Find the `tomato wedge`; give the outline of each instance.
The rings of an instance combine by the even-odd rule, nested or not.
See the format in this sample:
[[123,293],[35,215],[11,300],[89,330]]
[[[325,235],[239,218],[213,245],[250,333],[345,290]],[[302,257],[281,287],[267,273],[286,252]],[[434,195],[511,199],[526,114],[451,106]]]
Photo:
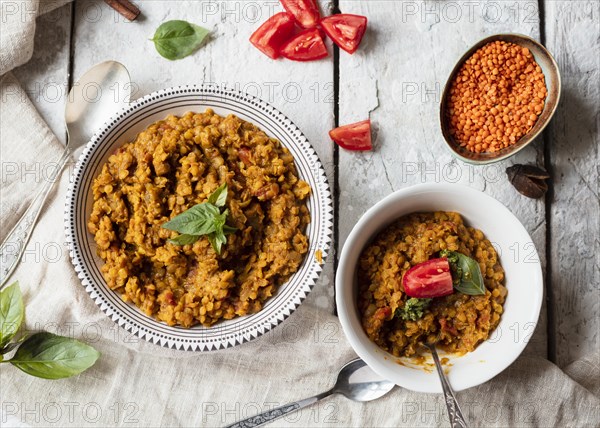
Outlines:
[[333,141],[337,143],[341,147],[348,150],[359,151],[366,151],[372,149],[371,136],[371,124],[370,120],[367,120],[342,126],[329,131],[329,135]]
[[324,18],[320,23],[323,29],[330,38],[342,49],[352,54],[357,50],[359,46],[367,27],[367,18],[364,16],[349,14],[337,14]]
[[437,258],[415,265],[404,274],[403,281],[404,291],[408,296],[418,298],[430,298],[446,296],[453,293],[453,285],[448,258]]
[[294,18],[285,12],[281,12],[272,16],[266,21],[251,35],[250,40],[252,44],[266,55],[273,59],[278,58],[281,47],[291,36],[294,30],[295,25]]
[[280,54],[284,57],[296,61],[310,61],[320,59],[326,57],[328,54],[324,41],[319,30],[315,28],[315,29],[304,30],[286,43],[281,49]]
[[300,26],[304,28],[311,28],[317,25],[320,19],[320,14],[315,0],[280,0],[285,10],[294,17]]

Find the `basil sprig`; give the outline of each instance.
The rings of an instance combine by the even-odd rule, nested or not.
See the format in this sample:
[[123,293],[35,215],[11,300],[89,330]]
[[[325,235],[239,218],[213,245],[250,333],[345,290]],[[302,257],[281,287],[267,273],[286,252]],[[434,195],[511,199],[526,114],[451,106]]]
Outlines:
[[151,39],[154,43],[156,49],[160,55],[169,60],[175,60],[185,58],[199,48],[210,31],[197,25],[181,20],[171,20],[160,25],[157,29],[153,38]]
[[82,372],[94,364],[100,354],[90,346],[73,339],[46,332],[39,332],[27,338],[17,350],[10,363],[26,373],[38,377],[48,379],[59,379],[69,377]]
[[453,281],[453,285],[456,290],[464,294],[471,295],[483,295],[486,291],[482,274],[478,263],[473,259],[461,253],[447,250],[441,250],[440,255],[447,258],[449,263]]
[[208,201],[195,205],[162,225],[163,228],[179,232],[180,235],[167,241],[175,245],[187,245],[192,244],[198,240],[201,236],[206,236],[217,254],[221,253],[222,245],[226,244],[227,240],[226,235],[234,233],[236,229],[225,224],[229,213],[228,208],[221,213],[220,209],[226,204],[228,188],[225,182],[209,196]]
[[[24,306],[18,282],[16,282],[0,293],[0,363],[9,363],[26,373],[38,377],[48,379],[63,379],[81,373],[93,365],[101,354],[94,348],[76,340],[46,332],[40,332],[18,341],[10,342],[16,335],[22,323],[24,316]],[[17,348],[13,357],[7,360],[3,357],[8,353]]]

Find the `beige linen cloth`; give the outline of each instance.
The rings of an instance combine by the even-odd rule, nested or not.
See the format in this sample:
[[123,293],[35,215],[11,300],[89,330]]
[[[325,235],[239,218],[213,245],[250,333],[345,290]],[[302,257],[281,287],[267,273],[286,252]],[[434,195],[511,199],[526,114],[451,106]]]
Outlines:
[[[33,378],[6,364],[0,365],[0,426],[223,426],[278,405],[304,398],[329,389],[333,384],[337,369],[355,356],[333,314],[333,278],[324,275],[308,299],[285,323],[255,341],[227,350],[205,354],[168,350],[131,337],[106,317],[87,295],[76,276],[70,262],[63,233],[63,207],[69,176],[65,171],[48,202],[28,247],[28,253],[13,278],[20,281],[26,304],[26,329],[31,330],[42,328],[63,334],[69,334],[93,344],[102,354],[96,365],[81,375],[66,380],[52,381]],[[509,368],[488,383],[457,394],[470,426],[600,426],[600,362],[597,354],[588,359],[574,362],[563,371],[549,361],[540,358],[522,357]],[[59,157],[62,146],[37,112],[10,71],[31,58],[36,15],[62,2],[40,5],[36,0],[22,2],[30,12],[25,18],[3,15],[1,31],[1,148],[2,178],[0,198],[1,240],[27,207],[43,174],[43,167]],[[275,422],[272,426],[396,427],[449,426],[442,395],[414,393],[397,388],[382,399],[369,403],[354,403],[340,396],[331,397],[314,406]],[[2,11],[10,2],[2,0]]]

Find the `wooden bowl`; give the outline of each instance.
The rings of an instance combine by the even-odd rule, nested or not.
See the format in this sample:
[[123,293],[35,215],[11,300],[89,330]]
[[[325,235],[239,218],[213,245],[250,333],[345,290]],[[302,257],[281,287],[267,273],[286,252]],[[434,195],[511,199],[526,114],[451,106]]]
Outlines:
[[[443,91],[440,103],[440,123],[442,134],[448,147],[454,156],[463,161],[472,164],[483,165],[503,160],[522,150],[538,136],[548,124],[556,110],[560,98],[561,88],[561,80],[557,63],[543,45],[528,36],[517,34],[498,34],[486,38],[478,42],[463,54],[450,74]],[[547,91],[547,95],[543,109],[532,129],[514,144],[495,152],[474,153],[459,145],[449,131],[449,125],[446,113],[446,107],[451,85],[464,62],[479,49],[485,45],[495,41],[503,41],[513,43],[523,47],[528,48],[541,68],[544,75]]]

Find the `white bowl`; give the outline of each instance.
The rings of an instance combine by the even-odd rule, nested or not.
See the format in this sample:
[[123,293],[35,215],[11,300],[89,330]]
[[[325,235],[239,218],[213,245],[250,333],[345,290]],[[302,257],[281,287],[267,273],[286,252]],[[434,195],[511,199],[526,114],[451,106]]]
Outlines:
[[[284,115],[269,104],[250,95],[230,89],[210,85],[198,86],[193,85],[159,90],[136,101],[116,114],[98,131],[87,145],[74,170],[65,208],[65,230],[74,267],[86,290],[98,306],[114,321],[128,331],[153,343],[176,349],[196,351],[209,351],[227,348],[255,339],[285,320],[302,302],[314,286],[323,267],[315,253],[320,250],[323,258],[327,256],[332,238],[332,200],[324,169],[315,151],[299,129]],[[87,227],[93,201],[92,188],[93,181],[110,155],[125,143],[134,139],[139,132],[170,114],[181,115],[189,111],[203,112],[210,107],[218,114],[225,116],[231,113],[256,125],[270,136],[278,139],[293,155],[299,177],[310,184],[312,191],[308,204],[311,220],[306,231],[310,244],[310,249],[298,271],[291,276],[265,304],[261,311],[250,315],[220,322],[211,327],[195,326],[189,329],[168,325],[147,316],[134,305],[124,302],[117,293],[109,289],[101,273],[103,262],[96,254],[96,244]]]
[[465,186],[448,184],[424,184],[397,191],[379,202],[365,213],[355,226],[346,241],[341,254],[336,277],[336,301],[339,318],[346,336],[357,354],[378,374],[402,387],[419,392],[438,393],[443,391],[436,371],[429,363],[425,367],[411,364],[411,359],[395,357],[380,348],[368,338],[362,327],[357,307],[357,292],[356,269],[361,252],[376,234],[401,216],[414,212],[453,211],[460,213],[467,225],[480,229],[493,244],[497,251],[506,274],[505,281],[508,293],[500,323],[490,337],[472,352],[462,356],[444,354],[449,360],[448,380],[457,392],[484,383],[504,370],[521,354],[534,330],[539,316],[543,295],[543,278],[537,251],[528,233],[516,217],[502,204],[486,194]]

